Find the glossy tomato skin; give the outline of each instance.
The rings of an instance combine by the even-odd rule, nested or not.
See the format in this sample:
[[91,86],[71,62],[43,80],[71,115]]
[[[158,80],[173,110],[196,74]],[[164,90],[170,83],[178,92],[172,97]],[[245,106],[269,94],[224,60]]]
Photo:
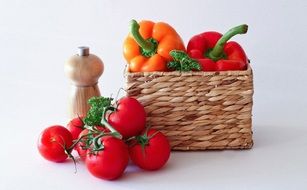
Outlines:
[[144,130],[146,123],[146,113],[144,108],[135,98],[129,97],[124,97],[118,101],[118,105],[117,110],[109,115],[108,120],[108,121],[112,127],[113,126],[118,132],[122,134],[124,138],[128,138],[139,134]]
[[76,140],[84,128],[84,124],[82,118],[83,117],[77,117],[73,119],[67,124],[67,128],[71,133],[74,141],[75,140]]
[[154,129],[150,129],[147,133],[148,137],[152,136],[149,140],[147,146],[146,144],[143,151],[142,148],[141,144],[134,142],[133,141],[132,146],[129,147],[129,154],[132,161],[134,163],[141,168],[145,170],[157,170],[164,166],[168,160],[170,156],[170,145],[168,139],[160,132],[156,132],[158,131]]
[[117,138],[111,136],[107,136],[102,138],[102,142],[104,146],[104,150],[99,151],[95,153],[91,153],[87,154],[85,162],[87,168],[91,174],[98,178],[109,180],[113,180],[118,178],[122,175],[128,164],[129,158],[129,154],[127,145],[121,140]]
[[55,125],[49,127],[42,131],[42,132],[39,137],[37,146],[40,154],[46,159],[53,162],[62,162],[66,160],[68,156],[65,151],[63,147],[64,146],[68,149],[72,144],[72,136],[70,132],[64,127],[59,125]]

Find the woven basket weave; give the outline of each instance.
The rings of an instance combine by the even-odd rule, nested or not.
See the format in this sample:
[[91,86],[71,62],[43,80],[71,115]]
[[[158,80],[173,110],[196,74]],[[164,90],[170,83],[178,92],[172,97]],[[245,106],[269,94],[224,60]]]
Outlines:
[[202,72],[158,72],[130,73],[126,71],[126,87],[127,95],[138,99],[144,105],[147,115],[147,121],[150,126],[161,131],[169,138],[173,150],[194,150],[217,149],[238,149],[251,148],[253,144],[252,137],[252,130],[251,126],[252,122],[253,86],[253,75],[250,65],[246,71]]

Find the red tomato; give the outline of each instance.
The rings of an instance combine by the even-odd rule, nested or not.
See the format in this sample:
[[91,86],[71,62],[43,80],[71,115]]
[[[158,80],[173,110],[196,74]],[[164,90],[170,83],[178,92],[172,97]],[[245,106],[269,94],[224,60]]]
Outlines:
[[41,155],[46,159],[50,161],[57,162],[62,162],[66,160],[68,156],[65,150],[69,148],[72,144],[72,136],[70,132],[64,127],[59,125],[54,125],[56,126],[51,126],[45,129],[40,135],[38,141],[38,149]]
[[[87,150],[89,150],[85,148],[85,142],[88,138],[87,137],[83,137],[81,142],[80,140],[80,142],[76,144],[75,149],[78,153],[78,156],[79,154],[81,160],[85,161],[86,156],[87,154]],[[85,129],[80,133],[78,138],[80,138],[85,135],[87,135],[89,130],[87,129]],[[96,127],[96,128],[101,131],[104,132],[109,132],[109,130],[103,127],[99,126]],[[95,136],[97,135],[93,135],[93,137]]]
[[111,113],[108,118],[108,120],[109,124],[115,128],[124,138],[128,138],[139,134],[144,130],[146,122],[146,115],[144,107],[134,98],[128,97],[124,97],[118,101],[118,106],[115,112]]
[[[134,142],[133,142],[131,147],[129,147],[129,151],[130,157],[133,163],[134,163],[141,168],[147,170],[155,170],[159,169],[165,165],[168,160],[170,156],[170,147],[168,139],[160,132],[154,129],[150,129],[147,133],[148,134],[143,133],[142,136],[137,137],[137,139],[142,138],[140,139]],[[145,143],[142,147],[142,145],[145,141]]]
[[76,140],[81,132],[84,128],[84,124],[82,119],[81,117],[77,117],[73,119],[67,124],[67,128],[71,133],[74,141],[75,140]]
[[[84,161],[86,157],[87,151],[87,150],[85,147],[84,149],[85,143],[83,142],[88,139],[85,137],[82,139],[85,140],[77,143],[75,147],[75,150],[79,153],[77,154],[81,157],[79,158]],[[84,129],[79,135],[79,139],[82,136],[86,135],[87,133],[88,135],[88,129]]]
[[98,178],[110,180],[113,180],[121,176],[123,173],[128,164],[129,158],[128,148],[126,144],[121,140],[117,138],[110,136],[106,136],[101,138],[101,141],[104,147],[104,149],[95,153],[91,153],[87,154],[85,162],[88,170],[89,170],[91,174]]

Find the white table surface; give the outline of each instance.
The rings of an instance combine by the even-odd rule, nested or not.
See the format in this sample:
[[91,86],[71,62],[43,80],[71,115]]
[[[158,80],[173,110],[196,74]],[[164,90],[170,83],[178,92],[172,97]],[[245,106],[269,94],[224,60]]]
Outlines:
[[[0,79],[1,83],[0,102],[1,151],[0,162],[0,190],[29,189],[33,190],[78,189],[208,189],[212,190],[233,189],[280,189],[307,189],[307,95],[307,87],[306,36],[307,32],[306,15],[307,5],[306,1],[217,1],[168,1],[158,0],[150,2],[109,0],[103,1],[94,0],[86,1],[76,0],[72,1],[58,1],[20,0],[8,1],[0,0]],[[73,163],[54,164],[41,158],[36,148],[36,140],[41,130],[50,125],[57,124],[65,125],[68,121],[66,113],[69,83],[63,72],[64,61],[75,52],[77,46],[88,45],[94,53],[100,56],[105,64],[105,71],[99,82],[100,87],[103,95],[116,94],[117,90],[124,85],[123,71],[124,61],[122,54],[122,42],[127,33],[128,24],[131,18],[139,20],[144,18],[159,21],[163,20],[173,24],[186,43],[191,36],[206,30],[224,31],[237,24],[248,23],[250,27],[249,34],[235,37],[235,40],[241,43],[252,62],[254,73],[255,90],[253,114],[254,146],[251,150],[233,151],[173,152],[166,168],[156,172],[144,172],[130,165],[122,178],[112,182],[100,180],[90,175],[82,163],[77,164],[78,171],[75,175]]]

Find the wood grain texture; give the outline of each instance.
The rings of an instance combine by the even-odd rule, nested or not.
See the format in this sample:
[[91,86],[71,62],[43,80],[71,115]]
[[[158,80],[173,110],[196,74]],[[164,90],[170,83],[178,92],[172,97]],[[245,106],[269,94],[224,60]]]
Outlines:
[[100,96],[100,92],[97,84],[99,78],[102,74],[104,70],[104,66],[102,61],[96,56],[92,54],[88,56],[82,56],[74,55],[66,62],[65,67],[65,72],[71,82],[71,90],[69,98],[69,103],[68,107],[69,117],[72,118],[79,116],[85,116],[90,107],[88,104],[88,99],[94,96]]
[[137,98],[144,106],[147,113],[147,121],[152,127],[161,131],[167,136],[170,141],[173,150],[194,150],[217,149],[240,149],[251,148],[253,144],[252,135],[252,118],[253,92],[253,75],[252,70],[250,67],[245,71],[204,72],[187,72],[183,73],[175,71],[171,72],[126,73],[126,87],[127,95]]
[[72,84],[76,86],[94,86],[97,82],[99,78],[102,74],[104,70],[104,65],[101,59],[95,55],[91,54],[88,56],[81,56],[75,55],[70,58],[69,58],[65,64],[65,72],[67,76],[71,81]]
[[100,92],[98,87],[97,85],[86,87],[79,87],[72,85],[71,86],[71,91],[69,99],[68,113],[70,118],[74,118],[80,116],[85,116],[90,107],[88,103],[87,104],[88,99],[89,99],[94,96],[100,96]]

